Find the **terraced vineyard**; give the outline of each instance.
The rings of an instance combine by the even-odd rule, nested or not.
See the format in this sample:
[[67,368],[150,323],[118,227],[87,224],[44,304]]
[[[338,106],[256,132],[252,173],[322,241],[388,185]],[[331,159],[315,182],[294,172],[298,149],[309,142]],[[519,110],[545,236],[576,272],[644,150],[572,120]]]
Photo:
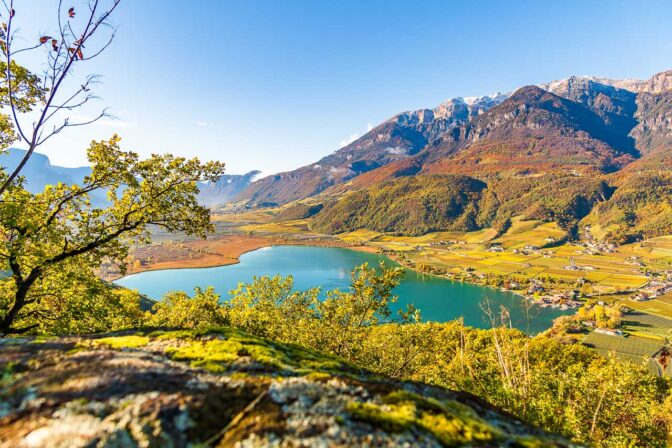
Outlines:
[[602,350],[638,357],[640,361],[653,355],[662,345],[658,342],[652,341],[642,338],[634,338],[608,335],[592,332],[590,332],[583,341],[585,345]]
[[[664,368],[651,358],[651,357],[662,348],[663,343],[636,337],[626,337],[614,336],[591,332],[586,337],[583,341],[583,344],[596,350],[605,356],[609,356],[613,354],[619,358],[641,365],[645,365],[651,373],[658,375],[662,375]],[[667,374],[671,373],[666,371]]]
[[672,338],[672,318],[664,317],[659,314],[651,314],[647,312],[634,312],[626,314],[623,318],[623,326],[625,330],[634,335],[656,339]]

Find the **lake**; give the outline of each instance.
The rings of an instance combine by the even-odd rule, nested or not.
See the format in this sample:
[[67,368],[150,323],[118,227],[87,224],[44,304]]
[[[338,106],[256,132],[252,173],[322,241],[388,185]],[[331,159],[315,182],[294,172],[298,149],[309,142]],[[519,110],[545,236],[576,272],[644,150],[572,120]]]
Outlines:
[[[151,298],[158,300],[169,291],[181,290],[191,292],[197,286],[204,287],[213,286],[226,300],[229,291],[237,287],[239,282],[251,282],[254,276],[293,275],[296,289],[304,290],[318,285],[324,291],[337,288],[348,289],[351,269],[365,262],[376,266],[383,258],[390,266],[394,263],[381,255],[366,253],[347,249],[303,246],[274,246],[259,249],[242,255],[238,264],[211,268],[175,269],[146,272],[130,275],[115,282],[127,288],[135,289]],[[393,292],[400,297],[395,308],[413,304],[420,310],[423,320],[442,322],[463,318],[466,325],[488,329],[489,323],[481,308],[483,303],[488,302],[492,310],[498,311],[501,304],[508,309],[514,326],[529,333],[534,334],[549,328],[553,319],[570,312],[527,305],[522,297],[511,293],[480,286],[456,282],[407,270],[401,283]]]

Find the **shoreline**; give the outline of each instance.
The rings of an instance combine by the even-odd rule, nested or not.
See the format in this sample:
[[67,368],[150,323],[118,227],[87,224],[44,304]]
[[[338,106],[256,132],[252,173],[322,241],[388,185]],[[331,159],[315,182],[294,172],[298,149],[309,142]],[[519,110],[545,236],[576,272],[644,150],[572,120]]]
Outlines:
[[[421,271],[416,268],[405,264],[396,258],[388,255],[384,255],[388,258],[403,267],[419,274],[431,276],[445,280],[467,284],[491,289],[503,292],[507,292],[517,296],[531,304],[538,306],[541,308],[549,308],[564,311],[576,311],[580,306],[571,306],[564,304],[557,304],[547,303],[539,300],[535,300],[533,297],[518,290],[500,288],[495,286],[485,284],[475,281],[461,280],[457,280],[451,275],[430,273]],[[559,290],[549,290],[548,292],[552,294],[557,294],[563,292]]]
[[[104,276],[104,280],[114,282],[138,274],[148,272],[181,269],[204,269],[235,265],[240,263],[240,257],[250,252],[268,247],[281,246],[290,246],[327,247],[347,249],[367,253],[378,254],[377,250],[368,246],[360,246],[356,247],[345,244],[336,239],[321,244],[317,241],[304,242],[300,240],[292,241],[287,241],[270,238],[265,238],[257,237],[259,244],[246,247],[242,250],[233,252],[229,255],[213,256],[214,259],[198,259],[194,260],[190,259],[184,259],[177,261],[164,261],[145,266],[139,269],[129,269],[125,275],[116,274]],[[241,235],[233,235],[234,238],[243,240],[250,239],[250,237]],[[224,238],[213,240],[211,242],[221,242]],[[388,258],[392,260],[389,256],[385,255]],[[176,262],[180,264],[175,266]]]
[[[382,256],[404,268],[419,274],[430,276],[457,283],[463,283],[475,286],[484,287],[502,292],[510,293],[535,306],[563,310],[560,306],[545,304],[538,301],[518,290],[505,289],[468,280],[457,280],[451,276],[423,272],[414,267],[405,264],[395,257],[381,252],[375,247],[364,245],[349,245],[336,238],[325,242],[315,241],[306,242],[299,240],[288,241],[262,237],[252,237],[244,235],[232,235],[228,237],[240,240],[256,239],[257,244],[231,254],[223,261],[219,256],[214,260],[195,260],[191,263],[187,260],[181,260],[180,266],[173,266],[173,262],[161,262],[130,272],[125,275],[117,275],[112,278],[108,277],[106,280],[114,282],[139,274],[146,272],[162,271],[180,269],[207,269],[240,264],[240,257],[251,252],[268,247],[281,246],[290,246],[327,247],[347,249],[359,252],[374,254]],[[210,241],[217,242],[228,242],[225,238]],[[571,307],[567,310],[577,309]]]

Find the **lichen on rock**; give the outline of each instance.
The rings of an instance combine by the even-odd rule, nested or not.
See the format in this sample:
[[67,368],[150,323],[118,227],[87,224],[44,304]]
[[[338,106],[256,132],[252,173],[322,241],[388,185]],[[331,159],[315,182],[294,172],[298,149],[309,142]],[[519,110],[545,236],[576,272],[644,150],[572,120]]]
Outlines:
[[255,447],[283,446],[566,446],[567,442],[529,426],[470,395],[421,384],[399,382],[377,377],[336,357],[324,355],[295,346],[276,343],[229,328],[206,331],[140,331],[84,337],[4,339],[0,345],[1,386],[0,401],[0,447],[144,446],[148,447],[225,446]]

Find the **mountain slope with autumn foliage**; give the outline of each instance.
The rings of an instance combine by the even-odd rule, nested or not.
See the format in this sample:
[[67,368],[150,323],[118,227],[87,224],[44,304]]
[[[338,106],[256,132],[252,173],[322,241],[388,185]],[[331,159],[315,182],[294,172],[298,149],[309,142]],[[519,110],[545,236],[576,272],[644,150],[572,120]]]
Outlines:
[[283,203],[316,195],[335,185],[341,184],[360,175],[398,161],[404,160],[417,154],[424,148],[432,145],[440,138],[445,139],[447,135],[454,135],[453,141],[459,141],[459,134],[463,125],[486,110],[501,103],[506,97],[505,94],[474,98],[455,98],[445,102],[435,108],[401,113],[382,123],[354,142],[321,159],[314,164],[292,171],[269,176],[254,183],[239,195],[238,199],[254,204]]
[[[333,233],[362,228],[400,233],[420,233],[431,230],[471,230],[485,226],[500,226],[513,216],[554,221],[575,232],[580,222],[601,227],[609,239],[621,241],[672,233],[669,172],[672,141],[672,70],[643,81],[577,77],[518,89],[510,95],[451,100],[436,108],[400,114],[377,127],[357,141],[312,165],[255,182],[238,197],[249,204],[281,204],[310,197],[323,198],[324,207],[314,217],[316,230]],[[447,213],[441,201],[455,201],[455,179],[467,185],[482,184],[476,196],[466,187],[463,208],[479,215],[484,193],[494,208],[484,219],[466,219],[463,213]]]

